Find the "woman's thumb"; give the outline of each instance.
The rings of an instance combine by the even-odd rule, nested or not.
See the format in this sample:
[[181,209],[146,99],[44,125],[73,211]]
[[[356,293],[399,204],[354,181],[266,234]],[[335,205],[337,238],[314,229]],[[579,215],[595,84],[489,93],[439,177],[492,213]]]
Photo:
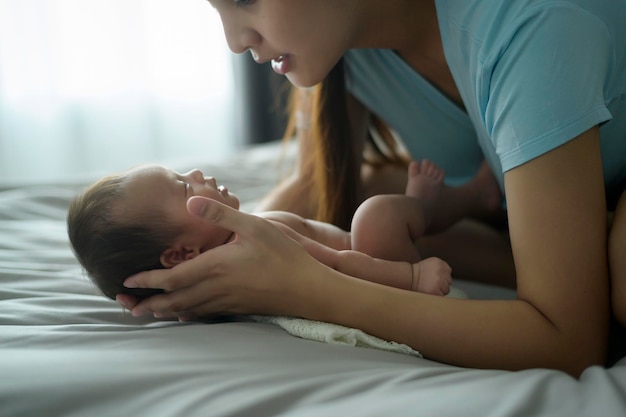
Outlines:
[[198,216],[211,223],[220,223],[225,215],[225,210],[230,208],[214,200],[205,197],[197,196],[193,196],[187,202],[187,209],[189,213]]

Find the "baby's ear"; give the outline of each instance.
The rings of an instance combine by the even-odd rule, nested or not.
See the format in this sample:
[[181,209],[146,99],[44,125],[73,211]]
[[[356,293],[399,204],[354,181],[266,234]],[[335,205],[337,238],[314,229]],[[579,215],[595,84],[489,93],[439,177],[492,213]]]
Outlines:
[[185,261],[192,259],[201,253],[200,252],[199,248],[185,247],[170,247],[163,252],[160,257],[160,261],[164,268],[171,268]]

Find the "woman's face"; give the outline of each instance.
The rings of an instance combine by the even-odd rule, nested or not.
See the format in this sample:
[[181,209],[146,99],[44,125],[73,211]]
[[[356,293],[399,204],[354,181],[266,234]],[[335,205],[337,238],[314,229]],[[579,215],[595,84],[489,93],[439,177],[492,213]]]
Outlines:
[[209,0],[220,14],[229,48],[235,53],[242,53],[249,50],[257,63],[271,62],[276,72],[287,77],[293,84],[303,87],[309,87],[321,82],[345,52],[353,45],[357,14],[354,5],[359,4],[349,0]]

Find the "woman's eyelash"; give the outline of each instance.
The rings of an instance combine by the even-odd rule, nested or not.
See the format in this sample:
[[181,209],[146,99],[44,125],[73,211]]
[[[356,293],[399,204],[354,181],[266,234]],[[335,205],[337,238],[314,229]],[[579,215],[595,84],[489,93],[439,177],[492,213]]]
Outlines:
[[255,0],[234,0],[237,7],[241,7],[250,5],[255,2],[253,1]]

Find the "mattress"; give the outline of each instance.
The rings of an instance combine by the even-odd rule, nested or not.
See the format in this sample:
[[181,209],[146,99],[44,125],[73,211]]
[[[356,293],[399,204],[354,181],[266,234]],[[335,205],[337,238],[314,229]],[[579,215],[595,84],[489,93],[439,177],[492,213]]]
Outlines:
[[[326,343],[295,337],[278,326],[240,318],[229,322],[192,322],[162,321],[133,317],[114,302],[101,296],[83,273],[70,250],[66,236],[65,215],[70,200],[91,178],[78,178],[72,182],[0,186],[0,416],[77,416],[186,416],[245,417],[432,416],[498,417],[513,416],[626,416],[626,359],[609,368],[591,367],[578,380],[558,371],[539,369],[517,372],[465,369],[406,354],[363,347]],[[251,210],[258,199],[274,186],[286,167],[279,163],[280,144],[269,144],[248,149],[233,157],[219,162],[173,161],[171,166],[181,171],[198,166],[243,199],[243,210]],[[459,283],[470,297],[504,297],[512,295],[491,288]]]

